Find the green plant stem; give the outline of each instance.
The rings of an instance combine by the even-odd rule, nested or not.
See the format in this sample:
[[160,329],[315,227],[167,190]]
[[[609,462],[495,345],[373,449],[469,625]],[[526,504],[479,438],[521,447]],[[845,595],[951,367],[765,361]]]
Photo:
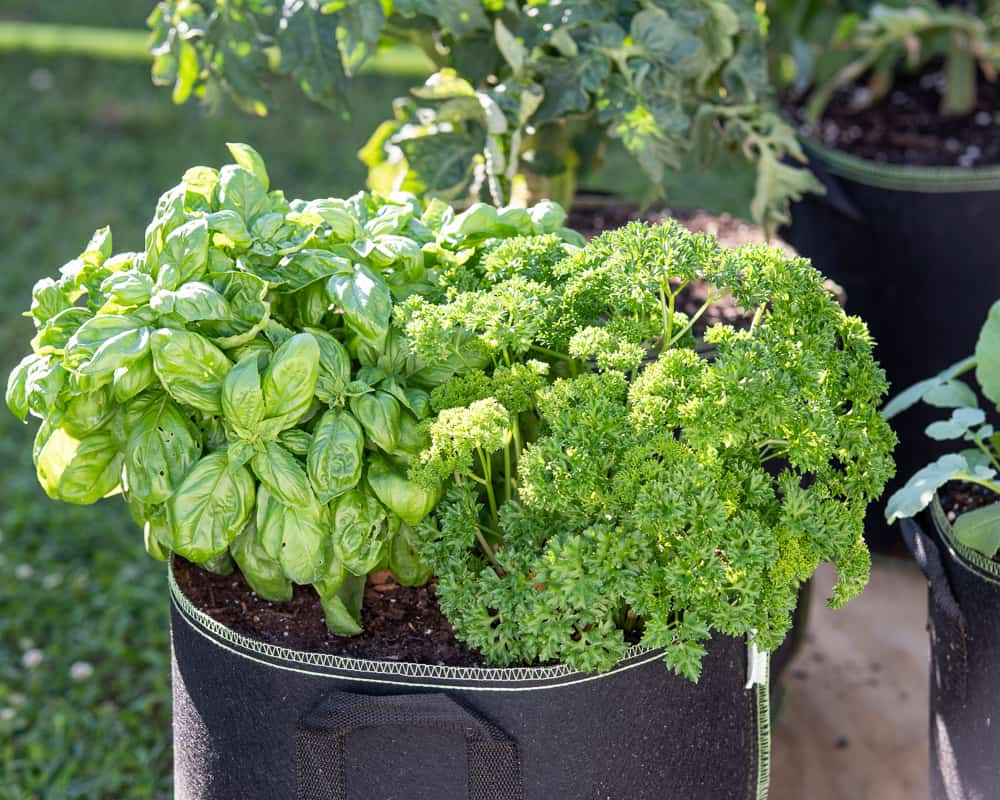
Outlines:
[[978,449],[985,454],[995,469],[1000,473],[1000,462],[990,448],[985,445],[980,439],[972,439],[973,442]]
[[499,517],[495,494],[492,483],[492,469],[490,463],[489,458],[482,448],[477,448],[477,452],[484,474],[485,479],[483,483],[485,487],[492,517],[495,527],[499,528]]
[[477,526],[475,530],[475,534],[478,542],[484,553],[488,561],[501,578],[506,574],[504,569],[500,566],[496,559],[495,554],[485,537],[481,529]]
[[691,318],[685,326],[668,341],[667,347],[671,346],[681,339],[685,334],[693,328],[695,324],[704,314],[712,304],[728,295],[718,295],[713,292]]
[[663,329],[664,333],[663,340],[665,350],[672,342],[672,336],[675,296],[670,290],[668,286],[661,285],[660,290],[660,296],[663,319]]
[[759,306],[754,315],[751,322],[750,331],[752,333],[761,320],[766,310],[766,304],[761,304],[763,305]]
[[504,466],[505,474],[504,487],[505,501],[510,502],[512,498],[513,490],[512,459],[511,447],[514,439],[511,436],[505,444],[504,449]]

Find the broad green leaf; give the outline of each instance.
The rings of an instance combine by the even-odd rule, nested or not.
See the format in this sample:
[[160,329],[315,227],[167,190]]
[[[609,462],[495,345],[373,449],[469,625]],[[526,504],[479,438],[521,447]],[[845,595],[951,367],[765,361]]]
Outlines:
[[232,318],[232,310],[224,297],[207,283],[192,281],[179,286],[176,290],[161,290],[150,299],[150,307],[159,314],[175,314],[186,322],[193,322],[203,320],[228,320]]
[[341,636],[354,636],[362,633],[361,613],[365,584],[365,577],[345,574],[334,589],[330,581],[318,581],[314,585],[320,597],[326,623],[329,629],[334,633]]
[[302,457],[306,456],[310,448],[314,436],[301,429],[293,428],[281,432],[276,440],[279,444],[294,455]]
[[267,429],[266,433],[276,436],[280,431],[293,426],[301,420],[312,404],[319,372],[320,349],[316,339],[308,333],[302,333],[292,336],[279,347],[270,361],[263,376],[262,387]]
[[260,179],[251,171],[241,166],[225,165],[220,172],[220,201],[223,210],[233,211],[240,215],[248,229],[255,218],[269,211],[269,203],[266,190]]
[[386,555],[389,540],[394,532],[384,509],[373,495],[369,494],[362,485],[341,495],[330,504],[333,520],[332,532],[336,557],[353,575],[365,575],[377,566]]
[[119,403],[125,403],[155,383],[157,379],[153,366],[152,356],[148,354],[142,358],[115,370],[112,385],[115,400]]
[[205,455],[189,472],[168,502],[167,507],[172,530],[172,550],[198,564],[223,553],[250,521],[255,501],[255,483],[248,469],[231,465],[224,450]]
[[314,337],[319,347],[319,369],[315,392],[321,402],[329,404],[339,401],[343,396],[344,390],[350,381],[351,365],[350,356],[343,344],[327,332],[318,329],[306,327],[305,331]]
[[[82,307],[72,307],[59,312],[44,324],[32,342],[33,349],[40,355],[53,354],[62,354],[69,343],[82,325],[95,316],[90,310]],[[95,347],[92,342],[88,347]]]
[[259,426],[265,415],[265,407],[257,354],[249,354],[228,372],[223,383],[221,397],[221,410],[226,420],[233,428],[238,435],[248,439],[255,439],[259,432]]
[[963,544],[974,549],[988,558],[993,558],[1000,547],[1000,504],[993,504],[962,513],[954,522],[953,529],[956,539]]
[[253,456],[252,467],[258,478],[276,500],[293,507],[303,507],[309,505],[314,495],[308,480],[305,469],[301,462],[276,442],[266,442]]
[[[187,222],[174,230],[167,236],[162,253],[159,256],[159,266],[156,275],[158,288],[174,289],[188,281],[200,278],[205,271],[208,263],[208,254],[209,236],[207,224],[203,218]],[[159,281],[160,274],[168,264],[173,268],[171,281],[172,285],[165,285]]]
[[976,378],[985,396],[993,402],[996,406],[1000,408],[1000,299],[991,306],[991,307],[978,339],[975,350],[976,366]]
[[350,274],[334,274],[328,280],[327,289],[332,298],[335,298],[344,315],[346,324],[361,336],[380,347],[387,334],[391,313],[391,297],[389,289],[382,277],[376,274],[363,264],[356,264]]
[[104,341],[89,358],[78,362],[76,368],[78,374],[92,377],[101,382],[113,380],[116,370],[126,367],[148,356],[150,349],[151,330],[147,326],[132,330],[124,331]]
[[[130,333],[145,327],[143,320],[134,316],[100,315],[84,321],[65,344],[63,361],[66,367],[73,370],[90,361],[104,343],[123,333]],[[55,322],[59,317],[50,321]]]
[[529,54],[527,49],[510,31],[498,17],[495,22],[494,30],[497,46],[504,58],[512,69],[515,76],[520,76],[525,68]]
[[230,547],[230,553],[253,591],[262,598],[274,602],[286,602],[291,600],[293,592],[291,583],[286,577],[279,561],[271,557],[262,547],[254,520],[239,534]]
[[258,495],[257,525],[259,530],[259,540],[265,553],[280,563],[285,576],[295,583],[304,584],[312,583],[323,576],[327,564],[326,527],[326,512],[310,491],[306,503],[294,506],[283,502],[262,485]]
[[262,185],[265,192],[269,189],[269,177],[263,159],[255,149],[249,145],[242,143],[231,143],[226,143],[226,147],[232,155],[237,164],[252,173]]
[[111,386],[105,385],[93,391],[79,393],[74,395],[67,404],[62,420],[62,425],[68,433],[77,438],[83,438],[105,426],[112,418],[116,411]]
[[283,258],[274,274],[262,276],[273,286],[280,286],[289,290],[300,289],[320,279],[324,279],[337,274],[351,275],[354,269],[350,261],[343,257],[325,250],[305,249]]
[[27,393],[27,382],[30,369],[40,360],[40,355],[30,354],[22,359],[9,374],[7,382],[5,398],[7,406],[14,415],[24,423],[29,412]]
[[32,300],[30,310],[32,316],[38,324],[44,323],[60,312],[70,307],[72,303],[61,286],[54,279],[46,277],[36,282],[32,290]]
[[194,333],[170,329],[161,329],[154,332],[151,338],[151,347],[154,370],[167,392],[180,404],[190,406],[209,414],[220,414],[222,384],[232,365],[225,354],[204,337]]
[[976,365],[976,357],[967,357],[949,367],[934,377],[917,383],[904,390],[891,399],[883,408],[881,414],[886,421],[890,420],[899,414],[907,410],[923,399],[925,395],[937,386],[953,380]]
[[313,488],[321,503],[327,503],[335,497],[355,487],[361,478],[365,440],[362,427],[348,410],[330,410],[321,417],[314,430],[307,458],[307,470]]
[[396,448],[400,431],[400,419],[401,411],[399,402],[391,395],[381,390],[350,398],[350,407],[354,416],[360,423],[369,439],[386,453],[392,453]]
[[985,419],[985,414],[981,409],[975,408],[963,407],[954,410],[949,420],[932,422],[924,431],[930,438],[940,441],[961,438],[972,428],[983,423]]
[[37,459],[37,471],[39,482],[50,498],[77,504],[91,504],[113,492],[119,487],[123,456],[113,436],[106,430],[98,431],[78,439],[61,427],[51,432],[41,449]]
[[338,38],[339,15],[322,13],[319,4],[305,0],[288,0],[282,12],[282,22],[277,31],[277,44],[281,54],[280,71],[291,76],[299,85],[304,93],[316,102],[331,105],[343,94],[346,79]]
[[924,467],[911,477],[907,483],[890,497],[885,512],[887,522],[891,524],[898,519],[912,517],[928,506],[939,488],[949,481],[957,479],[969,474],[970,466],[965,458],[957,454],[948,454],[940,457],[937,461]]
[[201,455],[201,442],[196,429],[166,394],[147,400],[143,398],[135,402],[144,406],[133,416],[125,447],[125,474],[130,495],[148,504],[158,504],[166,502],[181,483],[189,470]]
[[389,567],[401,585],[408,586],[423,586],[433,577],[433,569],[420,559],[413,541],[413,529],[408,525],[402,524],[393,538],[389,553]]
[[153,287],[153,280],[151,276],[136,269],[112,274],[102,282],[101,289],[108,297],[109,302],[125,307],[136,306],[149,302]]
[[374,456],[369,463],[366,475],[368,484],[380,502],[401,518],[406,524],[416,526],[433,510],[441,496],[440,487],[429,490],[407,479],[405,472],[390,465],[386,459]]
[[347,3],[338,16],[336,33],[344,71],[347,76],[353,76],[370,55],[375,51],[380,36],[385,26],[385,14],[381,3],[377,2]]
[[925,392],[922,398],[924,402],[932,406],[945,408],[972,407],[978,406],[978,400],[973,390],[964,382],[957,380],[947,380],[941,383],[937,383]]

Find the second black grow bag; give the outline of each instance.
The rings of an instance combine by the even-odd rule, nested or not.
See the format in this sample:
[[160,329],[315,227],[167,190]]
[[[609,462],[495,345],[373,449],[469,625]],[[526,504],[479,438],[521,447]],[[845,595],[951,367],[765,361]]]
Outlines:
[[[185,598],[171,577],[171,628],[173,656],[175,793],[177,800],[724,800],[763,800],[767,797],[770,730],[766,656],[754,658],[743,641],[725,636],[711,639],[698,685],[669,673],[658,652],[633,648],[616,668],[599,676],[579,673],[562,666],[498,669],[453,667],[371,661],[292,650],[250,639],[209,618]],[[748,661],[756,661],[755,683],[748,689]]]
[[902,522],[903,537],[929,582],[929,630],[931,643],[930,698],[930,780],[932,800],[985,800],[1000,797],[1000,684],[997,680],[1000,646],[1000,564],[959,543],[937,497],[927,515],[927,529],[910,519]]
[[[810,167],[826,187],[826,195],[808,194],[792,206],[792,221],[780,234],[818,269],[846,289],[846,310],[865,319],[877,344],[876,356],[886,371],[894,392],[933,375],[968,355],[969,343],[975,342],[991,305],[1000,295],[997,241],[1000,216],[1000,168],[921,167],[875,163],[805,140]],[[897,480],[887,488],[887,496],[928,460],[924,427],[937,418],[932,409],[916,407],[891,422],[901,441],[896,451]],[[876,509],[868,517],[868,536],[876,542],[895,541]]]

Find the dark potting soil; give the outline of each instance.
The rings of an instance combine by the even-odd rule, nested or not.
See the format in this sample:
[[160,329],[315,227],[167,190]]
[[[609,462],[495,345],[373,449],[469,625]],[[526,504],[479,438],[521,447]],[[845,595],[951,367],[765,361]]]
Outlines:
[[318,595],[311,586],[295,586],[292,600],[284,604],[265,600],[254,593],[238,570],[226,576],[210,573],[175,555],[173,569],[179,588],[196,607],[221,624],[257,640],[298,650],[377,660],[480,667],[486,663],[480,654],[457,640],[453,629],[439,608],[433,587],[403,587],[387,572],[375,573],[369,577],[362,610],[364,632],[354,637],[339,637],[327,629]]
[[919,74],[899,76],[890,94],[870,109],[855,111],[857,99],[867,91],[863,81],[837,92],[819,122],[811,126],[804,122],[802,107],[792,101],[786,103],[786,111],[798,122],[802,133],[828,146],[874,162],[920,166],[976,167],[1000,164],[1000,80],[989,82],[980,73],[976,109],[970,114],[958,117],[942,116],[939,112],[944,75],[941,65],[934,65]]
[[[454,630],[439,608],[433,585],[407,588],[397,583],[390,572],[374,573],[367,582],[362,611],[363,632],[355,637],[340,637],[328,631],[318,595],[311,586],[295,586],[291,602],[275,603],[256,596],[238,570],[224,576],[208,572],[176,555],[172,566],[178,586],[195,607],[226,627],[259,641],[305,651],[376,660],[477,667],[487,666],[481,654],[458,640]],[[656,222],[673,215],[689,229],[716,235],[724,246],[765,241],[763,230],[725,215],[715,216],[702,212],[668,212],[644,213],[621,205],[572,212],[569,224],[589,237],[636,219]],[[738,325],[750,323],[748,317],[731,300],[723,299],[707,311],[695,329],[700,334],[708,324],[723,321]],[[680,311],[695,313],[707,295],[707,285],[692,285],[678,298]]]

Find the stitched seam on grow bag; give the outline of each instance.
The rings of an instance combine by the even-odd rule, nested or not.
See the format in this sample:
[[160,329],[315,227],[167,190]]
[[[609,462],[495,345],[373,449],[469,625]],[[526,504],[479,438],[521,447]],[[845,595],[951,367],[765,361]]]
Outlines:
[[769,791],[771,752],[771,730],[769,689],[770,685],[770,654],[767,654],[767,662],[762,679],[756,686],[757,758],[757,773],[756,800],[767,800]]
[[854,180],[865,185],[886,189],[922,193],[972,192],[1000,190],[1000,167],[973,168],[953,167],[920,167],[872,162],[826,146],[807,138],[802,138],[803,146],[807,152],[823,161],[828,171],[836,175]]
[[594,675],[574,671],[564,664],[548,667],[495,668],[453,667],[402,662],[384,662],[293,650],[255,640],[237,633],[195,608],[176,584],[172,570],[167,570],[171,597],[186,623],[198,633],[217,645],[241,657],[284,670],[326,677],[334,677],[327,673],[304,670],[260,659],[227,646],[213,637],[218,637],[230,643],[264,656],[312,666],[327,667],[347,672],[394,674],[404,678],[426,678],[434,680],[451,680],[519,682],[549,681],[577,676],[574,680],[560,680],[556,684],[505,688],[471,686],[464,684],[449,686],[349,676],[351,680],[423,687],[491,691],[525,691],[571,685],[606,677],[662,658],[660,651],[634,646],[629,648],[620,666],[608,672]]
[[[237,650],[212,637],[184,613],[180,616],[195,632],[216,646],[244,659],[272,668],[295,673],[354,682],[381,684],[405,687],[491,692],[520,692],[550,690],[606,678],[662,658],[658,651],[650,651],[647,658],[623,665],[612,671],[598,674],[570,673],[572,675],[580,675],[577,679],[539,685],[508,687],[494,686],[479,686],[467,684],[425,683],[343,675],[303,669],[269,661]],[[400,666],[393,662],[368,662],[364,672],[390,672],[389,666]]]
[[960,542],[955,538],[952,526],[945,513],[936,494],[931,507],[931,514],[936,525],[942,531],[945,545],[960,566],[982,579],[996,585],[1000,585],[1000,564],[985,556]]

